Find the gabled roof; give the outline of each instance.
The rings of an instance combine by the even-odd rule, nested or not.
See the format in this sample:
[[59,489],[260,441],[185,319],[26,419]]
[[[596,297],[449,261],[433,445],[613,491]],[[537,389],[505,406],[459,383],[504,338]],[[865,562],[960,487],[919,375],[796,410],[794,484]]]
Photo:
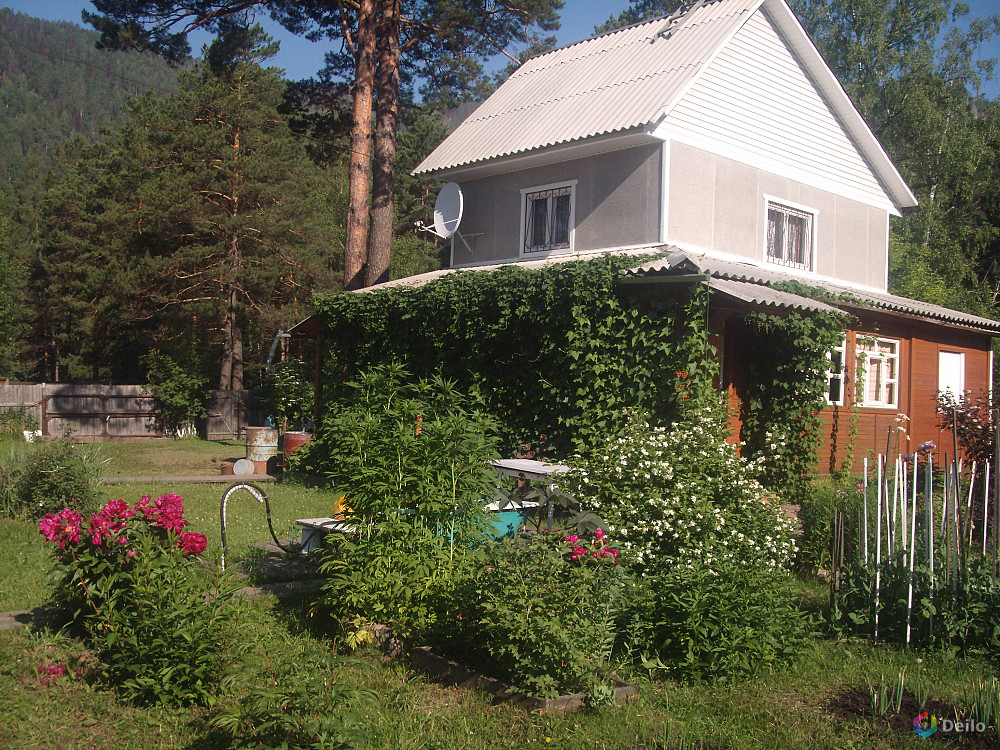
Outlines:
[[899,207],[916,206],[915,198],[784,0],[703,0],[684,12],[639,24],[563,47],[527,61],[414,170],[416,174],[445,172],[595,138],[629,134],[648,137],[710,63],[756,11],[765,8],[798,59]]
[[[992,334],[1000,334],[1000,322],[924,302],[885,293],[865,290],[831,281],[807,279],[753,264],[700,256],[689,251],[677,250],[666,256],[626,271],[625,281],[635,283],[678,275],[704,274],[709,277],[709,286],[737,298],[767,306],[807,309],[822,309],[817,307],[804,305],[789,299],[773,300],[771,295],[775,293],[786,295],[790,293],[773,289],[773,285],[793,281],[821,288],[839,298],[826,303],[842,309],[857,310],[874,310],[914,318],[933,321],[954,327]],[[729,286],[718,285],[719,281],[726,282]]]

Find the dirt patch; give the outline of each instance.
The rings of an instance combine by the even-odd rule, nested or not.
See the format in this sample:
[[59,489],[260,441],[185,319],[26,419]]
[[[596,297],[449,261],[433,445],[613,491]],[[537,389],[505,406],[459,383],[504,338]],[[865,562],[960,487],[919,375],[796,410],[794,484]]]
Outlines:
[[[916,697],[908,691],[904,693],[899,710],[877,718],[872,717],[871,695],[868,685],[847,688],[833,696],[825,705],[825,710],[841,721],[866,721],[876,726],[887,727],[897,734],[910,735],[914,734],[914,719],[924,712],[937,719],[937,730],[926,739],[945,747],[972,748],[997,748],[998,738],[996,729],[988,728],[984,732],[968,731],[955,731],[960,721],[965,725],[966,719],[962,710],[955,706],[936,699],[930,699],[922,706]],[[952,722],[956,727],[948,731],[944,720]]]

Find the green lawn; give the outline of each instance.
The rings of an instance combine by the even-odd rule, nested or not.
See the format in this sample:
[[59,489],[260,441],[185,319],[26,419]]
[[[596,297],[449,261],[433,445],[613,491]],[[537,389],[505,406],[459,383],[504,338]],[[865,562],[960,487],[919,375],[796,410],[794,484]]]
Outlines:
[[[42,537],[38,534],[36,521],[0,519],[0,547],[3,551],[3,563],[0,567],[0,611],[22,610],[42,605],[47,595],[44,581],[49,565],[49,554]],[[146,494],[156,497],[168,492],[179,494],[185,499],[185,514],[191,525],[188,530],[204,533],[208,539],[207,559],[218,561],[221,554],[220,503],[228,484],[177,484],[158,483],[105,485],[98,487],[103,500],[121,498],[133,504]],[[269,501],[274,529],[279,538],[298,538],[299,532],[293,521],[298,518],[322,517],[332,515],[336,492],[288,483],[259,484]],[[264,506],[244,491],[233,495],[227,506],[228,562],[247,556],[251,543],[271,541]]]
[[217,475],[221,473],[220,465],[223,461],[243,458],[246,454],[245,443],[238,441],[207,441],[192,438],[177,440],[161,440],[134,443],[116,442],[86,445],[86,449],[95,453],[102,465],[102,474],[107,477],[194,476]]
[[[372,649],[338,670],[335,683],[374,690],[377,702],[353,707],[363,731],[362,748],[464,749],[581,748],[608,750],[679,750],[683,748],[927,748],[911,727],[916,705],[908,702],[892,719],[871,717],[869,687],[877,682],[892,682],[904,667],[910,693],[920,673],[936,711],[962,709],[972,681],[996,675],[995,665],[934,654],[909,654],[895,648],[815,637],[797,663],[750,680],[727,685],[683,684],[634,666],[620,666],[619,676],[640,686],[641,697],[631,705],[560,715],[529,714],[473,691],[434,682],[399,659],[388,659]],[[285,668],[297,673],[313,662],[305,653],[335,650],[332,625],[312,610],[310,601],[281,601],[267,597],[240,604],[233,628],[235,677],[216,708],[133,707],[118,700],[115,694],[70,677],[48,686],[37,683],[39,663],[66,661],[83,650],[80,644],[46,632],[21,629],[0,634],[0,748],[185,748],[195,750],[225,747],[223,736],[209,725],[214,714]],[[48,552],[32,521],[0,519],[0,611],[30,608],[44,603]],[[102,499],[121,498],[133,503],[143,495],[182,494],[191,528],[207,534],[209,560],[220,555],[219,504],[227,484],[156,484],[101,485]],[[163,476],[235,447],[178,440],[178,444],[99,446],[110,470],[123,477],[156,460]],[[337,494],[290,483],[264,484],[278,536],[293,535],[295,518],[330,515]],[[264,507],[246,493],[232,497],[227,512],[230,561],[247,555],[250,543],[269,540]],[[828,589],[815,581],[801,581],[798,588],[804,609],[822,610]],[[930,741],[941,747],[997,747],[996,732],[967,738],[961,743],[938,736]],[[330,713],[346,710],[331,704]]]
[[[854,642],[816,641],[795,665],[749,681],[724,686],[693,685],[651,678],[641,670],[622,673],[641,687],[641,697],[631,705],[563,715],[528,714],[507,704],[493,704],[484,694],[432,681],[400,660],[387,660],[375,651],[366,652],[356,664],[344,666],[336,674],[337,683],[373,689],[377,703],[356,707],[364,737],[362,748],[462,749],[541,748],[620,750],[698,748],[754,749],[759,748],[925,748],[929,745],[905,726],[913,717],[903,715],[892,728],[885,719],[872,720],[850,700],[866,693],[871,682],[906,667],[909,675],[922,668],[932,697],[958,706],[970,681],[990,673],[988,666],[977,662],[925,655],[921,664],[914,655]],[[23,748],[222,748],[221,738],[210,729],[211,709],[138,708],[117,702],[113,693],[69,681],[46,688],[32,684],[38,662],[61,660],[81,647],[49,636],[22,631],[0,634],[0,746]],[[220,707],[235,699],[236,694],[267,681],[278,664],[308,664],[302,653],[333,648],[325,623],[306,616],[305,606],[265,599],[247,603],[239,625],[239,641],[246,646],[234,692],[222,695]],[[995,747],[996,735],[991,733],[981,743],[959,744],[932,740],[937,747]]]

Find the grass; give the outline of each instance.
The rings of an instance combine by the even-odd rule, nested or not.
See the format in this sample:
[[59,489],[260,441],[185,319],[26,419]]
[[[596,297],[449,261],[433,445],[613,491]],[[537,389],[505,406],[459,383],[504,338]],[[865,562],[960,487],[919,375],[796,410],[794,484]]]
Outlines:
[[206,441],[194,438],[176,440],[161,440],[134,443],[116,442],[89,445],[89,450],[95,452],[102,464],[102,474],[107,477],[203,476],[220,474],[222,461],[244,458],[246,454],[245,443],[238,441]]
[[[44,580],[49,568],[48,551],[34,521],[0,518],[0,549],[4,549],[4,565],[0,566],[0,611],[24,610],[43,605],[47,594]],[[189,530],[202,532],[209,538],[206,559],[217,562],[221,555],[221,532],[220,503],[228,484],[184,484],[154,483],[103,485],[98,489],[104,502],[119,497],[133,504],[146,494],[156,497],[169,492],[181,495],[185,501],[185,516],[191,524]],[[290,483],[261,485],[269,503],[274,529],[279,538],[298,539],[299,532],[293,521],[299,518],[322,517],[331,515],[337,494],[329,490],[306,487]],[[265,507],[247,493],[241,492],[232,496],[227,506],[227,561],[247,557],[252,543],[272,541],[267,524]]]
[[[868,688],[884,677],[890,681],[905,667],[909,691],[915,691],[914,676],[922,670],[929,695],[940,704],[959,707],[972,682],[997,674],[990,664],[932,654],[919,655],[859,642],[815,638],[796,663],[750,680],[727,685],[681,684],[635,667],[621,667],[619,676],[640,686],[640,699],[626,706],[562,715],[527,714],[507,704],[494,704],[483,694],[434,682],[401,660],[391,660],[372,650],[337,671],[337,683],[374,690],[378,702],[354,707],[363,731],[362,748],[466,749],[591,748],[602,750],[680,750],[684,748],[926,748],[926,742],[906,727],[912,716],[900,716],[895,724],[870,716]],[[115,694],[71,677],[49,686],[37,684],[38,663],[64,661],[83,652],[81,644],[47,632],[24,629],[0,633],[0,747],[33,748],[224,748],[224,737],[210,726],[212,717],[284,665],[307,670],[306,652],[335,650],[332,624],[311,612],[309,601],[282,601],[267,597],[240,604],[233,630],[233,681],[216,708],[135,707],[119,701]],[[48,552],[32,521],[0,519],[0,544],[5,552],[0,570],[0,610],[26,609],[43,603]],[[210,560],[220,554],[219,503],[227,485],[156,483],[101,486],[103,500],[120,497],[131,502],[146,494],[156,496],[171,491],[183,495],[191,527],[208,535]],[[264,485],[278,536],[291,532],[294,518],[329,515],[336,497],[333,492],[284,483]],[[246,554],[251,543],[270,539],[263,506],[245,493],[232,499],[226,512],[231,560]],[[149,445],[114,446],[107,465],[124,475],[158,456]],[[177,472],[201,455],[213,456],[218,444],[170,446],[162,454],[163,474]],[[800,581],[797,590],[803,607],[811,611],[822,610],[828,589],[813,581]],[[995,733],[959,745],[932,739],[941,746],[995,747]]]
[[[507,704],[492,704],[484,694],[434,682],[399,660],[387,660],[377,651],[364,652],[356,663],[343,666],[335,675],[339,684],[373,689],[378,702],[354,707],[364,734],[361,748],[463,749],[542,748],[617,750],[660,750],[686,748],[926,748],[926,740],[860,714],[850,715],[837,707],[843,694],[863,689],[881,674],[918,668],[915,655],[854,642],[815,641],[796,664],[752,680],[730,685],[682,684],[636,672],[624,675],[642,688],[639,700],[627,706],[559,716],[528,714]],[[139,708],[118,703],[114,694],[71,681],[49,687],[32,685],[39,661],[60,661],[81,647],[53,636],[21,630],[0,635],[0,711],[6,720],[0,725],[0,746],[24,748],[222,748],[222,738],[209,727],[212,709]],[[252,686],[260,684],[278,664],[308,665],[303,653],[333,649],[329,625],[318,618],[307,618],[305,605],[266,599],[245,603],[238,629],[242,651],[237,682],[220,698],[222,708]],[[924,655],[923,664],[933,696],[957,705],[971,680],[991,673],[988,666],[979,662]]]

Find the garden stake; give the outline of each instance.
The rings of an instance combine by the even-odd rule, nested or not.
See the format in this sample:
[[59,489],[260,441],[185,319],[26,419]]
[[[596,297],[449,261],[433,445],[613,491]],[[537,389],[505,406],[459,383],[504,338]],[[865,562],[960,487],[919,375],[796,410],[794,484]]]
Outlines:
[[968,531],[968,546],[971,547],[973,530],[972,509],[973,492],[977,466],[977,462],[973,459],[970,478],[970,483],[965,518],[965,523],[963,527],[963,540],[966,536],[965,532]]
[[874,642],[878,643],[879,605],[881,562],[882,528],[881,479],[882,481],[882,457],[877,455],[878,475],[878,485],[879,501],[877,504],[878,509],[876,521],[876,570],[875,593],[874,622]]
[[959,508],[958,486],[959,478],[959,467],[957,461],[952,461],[952,486],[948,543],[949,549],[949,573],[952,592],[957,593],[959,561],[958,557],[959,549],[958,541],[960,537],[958,512]]
[[908,471],[905,463],[901,458],[897,458],[898,469],[900,476],[900,514],[901,526],[902,546],[905,555],[907,544],[907,512],[908,508],[907,504],[908,500]]
[[[869,533],[868,522],[868,516],[869,512],[868,503],[868,457],[864,457],[863,462],[863,525],[864,553],[865,565],[867,566],[869,562],[869,542],[868,537]],[[984,555],[985,553],[985,532],[984,534]]]
[[991,465],[987,462],[984,469],[983,506],[982,552],[984,561],[987,554],[987,530],[989,514],[989,497]]
[[945,469],[945,473],[943,485],[943,500],[940,534],[943,538],[945,525],[948,514],[947,503],[946,499],[948,496],[948,488],[950,481],[950,466],[947,453],[945,453],[943,467]]
[[1000,552],[1000,409],[993,411],[993,422],[995,430],[994,437],[994,469],[993,473],[994,479],[994,494],[993,543],[993,550],[991,570],[991,582],[996,586],[998,556]]
[[[899,540],[899,532],[895,523],[899,518],[899,456],[892,462],[892,531],[889,533],[892,538],[892,547],[895,548],[896,544]],[[903,545],[906,546],[906,534],[903,534]],[[893,550],[889,549],[889,557],[892,557]]]
[[913,580],[916,544],[915,543],[916,524],[917,486],[917,473],[918,469],[917,465],[916,456],[914,456],[913,466],[912,499],[912,511],[910,515],[911,530],[910,531],[910,548],[908,590],[906,645],[908,649],[911,642],[911,625],[913,598]]
[[[929,453],[927,464],[927,480],[925,494],[925,504],[927,543],[927,554],[929,562],[930,574],[929,601],[933,606],[934,584],[934,540],[933,532],[934,528],[933,505],[933,454]],[[929,638],[933,637],[933,607],[931,607],[931,613],[929,617]]]

